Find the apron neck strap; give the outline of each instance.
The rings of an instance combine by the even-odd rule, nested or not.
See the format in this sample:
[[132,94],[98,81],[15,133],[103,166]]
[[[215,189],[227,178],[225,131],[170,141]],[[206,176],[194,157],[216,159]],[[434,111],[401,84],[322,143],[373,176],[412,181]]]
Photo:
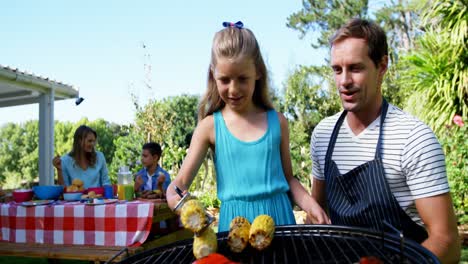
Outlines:
[[[325,159],[326,164],[328,162],[327,161],[331,160],[331,158],[340,128],[342,124],[343,123],[348,111],[344,110],[337,121],[337,122],[334,128],[331,136]],[[388,106],[388,102],[383,97],[383,101],[381,109],[380,119],[379,136],[377,144],[375,153],[375,157],[376,159],[380,159],[381,153],[380,155],[380,150],[382,139],[382,134],[384,121],[386,117]]]
[[383,97],[383,103],[381,109],[380,119],[379,134],[378,142],[377,143],[375,153],[375,159],[376,159],[380,160],[381,156],[380,149],[381,149],[382,141],[383,127],[387,112],[388,108],[388,102]]

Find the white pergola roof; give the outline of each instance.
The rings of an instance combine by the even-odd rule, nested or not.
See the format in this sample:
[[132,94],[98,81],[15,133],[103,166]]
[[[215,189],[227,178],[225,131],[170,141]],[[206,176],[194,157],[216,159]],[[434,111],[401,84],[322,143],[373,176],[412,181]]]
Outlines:
[[53,89],[54,93],[54,100],[68,99],[78,97],[78,90],[72,86],[45,77],[39,76],[6,66],[0,65],[0,107],[4,107],[22,105],[26,104],[39,103],[40,94],[49,94]]
[[18,69],[0,65],[0,107],[5,107],[29,104],[39,103],[39,181],[40,185],[53,185],[54,173],[52,164],[52,160],[54,153],[54,101],[64,99],[75,98],[79,96],[78,89],[74,88],[73,86],[44,77],[18,70]]

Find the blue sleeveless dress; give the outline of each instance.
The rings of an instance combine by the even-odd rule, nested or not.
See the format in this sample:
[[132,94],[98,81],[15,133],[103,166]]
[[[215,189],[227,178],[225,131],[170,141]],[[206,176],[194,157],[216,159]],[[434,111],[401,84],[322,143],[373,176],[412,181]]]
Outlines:
[[257,141],[245,142],[238,139],[229,131],[220,112],[214,112],[215,138],[215,154],[214,158],[217,178],[217,193],[221,203],[218,232],[228,231],[231,220],[237,216],[246,217],[251,223],[259,214],[269,214],[274,220],[276,225],[296,224],[288,194],[289,186],[282,168],[280,149],[281,130],[279,120],[275,110],[269,110],[267,114],[268,126],[266,133]]

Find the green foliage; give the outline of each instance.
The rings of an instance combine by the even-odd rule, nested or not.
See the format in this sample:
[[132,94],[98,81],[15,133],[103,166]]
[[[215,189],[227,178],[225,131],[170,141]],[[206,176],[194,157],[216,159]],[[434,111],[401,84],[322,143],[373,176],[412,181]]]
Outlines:
[[310,186],[311,165],[309,145],[312,131],[319,122],[327,116],[332,115],[339,111],[341,107],[338,95],[334,87],[330,84],[331,69],[325,65],[320,67],[314,66],[309,67],[299,66],[288,78],[284,93],[284,102],[282,110],[289,120],[291,158],[294,175],[306,186]]
[[38,140],[39,142],[38,136],[39,130],[37,121],[29,121],[20,125],[12,124],[8,124],[0,130],[0,181],[4,183],[4,188],[16,188],[26,182],[31,182],[38,179]]
[[56,154],[57,155],[61,156],[65,154],[70,152],[73,146],[73,137],[76,127],[73,123],[67,122],[55,122],[54,127],[54,137],[55,139],[54,150]]
[[128,127],[122,127],[122,135],[114,139],[113,144],[115,148],[113,155],[112,161],[108,167],[109,173],[110,178],[112,182],[117,183],[117,173],[120,166],[129,166],[132,172],[135,173],[141,168],[136,166],[137,162],[140,158],[141,153],[144,142],[144,137],[136,132],[133,126]]
[[426,32],[417,42],[417,49],[403,58],[404,68],[401,78],[402,85],[407,85],[407,89],[412,91],[408,99],[406,109],[417,115],[424,121],[440,136],[445,125],[449,125],[454,115],[458,114],[464,117],[468,117],[468,48],[466,44],[468,40],[468,8],[460,1],[451,1],[445,0],[428,8],[423,15],[426,27]]
[[198,173],[189,189],[190,192],[194,195],[207,207],[220,207],[220,201],[217,197],[216,179],[215,172],[214,164],[211,153],[209,152]]
[[[467,136],[468,132],[467,125],[460,127],[453,125],[449,126],[446,126],[442,133],[443,137],[441,143],[444,149],[446,156],[446,168],[452,194],[453,201],[458,220],[462,224],[468,224],[468,163],[467,165],[468,157],[468,151]],[[467,122],[468,120],[463,120]]]
[[160,143],[163,149],[163,156],[161,160],[163,167],[172,171],[172,174],[176,174],[185,155],[185,152],[189,145],[191,134],[195,128],[198,100],[198,96],[182,95],[159,100],[149,101],[147,105],[137,108],[136,123],[135,129],[137,133],[143,135],[146,141],[154,141]]
[[312,31],[320,33],[320,37],[317,39],[317,43],[311,43],[312,47],[316,48],[328,46],[328,40],[333,33],[337,29],[349,19],[353,17],[366,17],[368,10],[368,0],[332,0],[326,1],[304,0],[303,3],[303,9],[289,16],[288,19],[287,26],[301,32],[301,37],[304,37],[308,31]]

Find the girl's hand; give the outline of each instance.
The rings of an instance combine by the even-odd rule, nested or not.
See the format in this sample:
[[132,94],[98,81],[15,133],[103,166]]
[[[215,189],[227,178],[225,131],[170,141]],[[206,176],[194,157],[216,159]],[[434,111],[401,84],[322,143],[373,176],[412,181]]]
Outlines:
[[324,210],[322,209],[318,203],[314,201],[314,202],[307,211],[306,224],[331,224],[331,222],[328,216]]

